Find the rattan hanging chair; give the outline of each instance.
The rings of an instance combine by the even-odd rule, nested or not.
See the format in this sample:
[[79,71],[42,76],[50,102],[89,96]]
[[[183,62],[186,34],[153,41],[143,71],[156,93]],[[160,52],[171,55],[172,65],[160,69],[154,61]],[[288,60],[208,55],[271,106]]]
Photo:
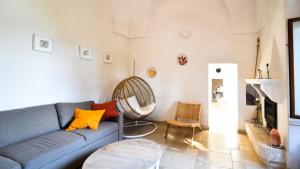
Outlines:
[[154,112],[156,104],[154,94],[150,86],[146,82],[146,81],[139,77],[135,76],[132,76],[125,79],[118,84],[115,89],[113,93],[112,100],[118,100],[117,105],[118,110],[124,114],[125,118],[131,121],[131,122],[124,124],[124,128],[131,127],[135,127],[149,125],[153,125],[153,130],[142,134],[134,135],[124,135],[125,138],[133,138],[142,137],[148,135],[152,133],[157,129],[157,125],[154,123],[146,121],[141,121]]

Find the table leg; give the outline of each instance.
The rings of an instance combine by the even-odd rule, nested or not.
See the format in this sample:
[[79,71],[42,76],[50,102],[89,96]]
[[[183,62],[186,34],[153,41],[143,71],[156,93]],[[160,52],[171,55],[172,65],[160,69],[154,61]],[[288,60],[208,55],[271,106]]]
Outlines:
[[160,160],[158,160],[158,162],[156,164],[155,169],[159,169],[160,165]]

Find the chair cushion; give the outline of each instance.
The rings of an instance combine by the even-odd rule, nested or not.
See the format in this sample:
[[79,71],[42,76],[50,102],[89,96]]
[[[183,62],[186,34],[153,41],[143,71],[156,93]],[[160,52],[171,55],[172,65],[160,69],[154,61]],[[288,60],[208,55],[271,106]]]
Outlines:
[[73,119],[74,115],[74,111],[77,107],[78,108],[86,110],[90,110],[91,108],[91,104],[95,103],[92,101],[86,101],[86,102],[68,103],[59,103],[55,104],[56,110],[58,115],[59,123],[61,128],[65,128],[70,124]]
[[15,161],[12,160],[5,157],[0,156],[0,168],[3,169],[22,169],[21,165]]
[[42,135],[43,134],[55,131],[60,129],[58,122],[57,114],[54,105],[41,105],[43,106],[38,106],[12,110],[6,111],[0,111],[0,148],[16,143],[23,140]]
[[37,137],[33,138],[29,140],[14,144],[1,149],[0,150],[0,155],[7,157],[16,161],[22,164],[23,168],[26,169],[41,168],[46,165],[79,149],[83,147],[86,143],[83,137],[74,133],[70,132],[62,131],[58,131],[50,133]]
[[121,99],[120,101],[122,106],[123,105],[127,105],[128,102],[130,108],[132,108],[132,110],[136,113],[140,115],[146,115],[151,114],[154,110],[156,105],[154,104],[156,103],[152,103],[149,105],[147,105],[143,107],[141,107],[136,97],[137,96],[132,96],[128,98],[125,100],[126,99]]
[[97,131],[94,131],[90,129],[78,129],[71,132],[73,132],[80,135],[84,137],[88,145],[103,138],[106,136],[111,135],[113,133],[118,131],[118,123],[108,121],[104,121],[102,122],[101,122]]

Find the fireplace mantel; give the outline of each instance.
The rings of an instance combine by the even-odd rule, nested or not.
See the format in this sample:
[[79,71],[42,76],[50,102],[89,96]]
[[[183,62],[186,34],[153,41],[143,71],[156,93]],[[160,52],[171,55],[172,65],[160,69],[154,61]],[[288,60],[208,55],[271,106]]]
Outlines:
[[247,79],[245,80],[247,84],[250,84],[258,91],[260,95],[264,97],[268,96],[271,100],[277,103],[280,103],[281,101],[281,80],[279,79]]

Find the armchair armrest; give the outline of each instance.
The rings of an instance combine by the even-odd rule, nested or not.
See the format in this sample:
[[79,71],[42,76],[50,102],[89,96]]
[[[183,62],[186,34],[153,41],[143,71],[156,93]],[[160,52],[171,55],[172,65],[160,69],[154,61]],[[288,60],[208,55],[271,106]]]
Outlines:
[[119,127],[118,131],[119,135],[119,140],[122,140],[123,138],[123,125],[124,117],[122,112],[118,112],[119,114],[119,116],[118,117],[109,119],[110,121],[117,122]]

